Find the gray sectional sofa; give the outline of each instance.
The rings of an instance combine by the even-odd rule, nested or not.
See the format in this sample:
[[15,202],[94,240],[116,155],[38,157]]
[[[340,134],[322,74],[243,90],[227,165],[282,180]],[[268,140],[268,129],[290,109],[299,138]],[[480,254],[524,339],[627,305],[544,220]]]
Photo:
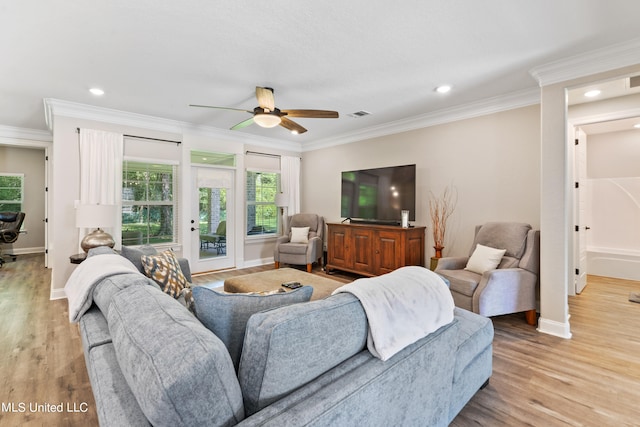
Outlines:
[[367,349],[367,320],[359,300],[351,294],[342,293],[320,300],[290,305],[256,313],[249,319],[237,373],[224,343],[178,301],[164,293],[142,274],[130,273],[106,277],[95,286],[92,306],[79,320],[86,362],[101,426],[363,426],[444,426],[450,423],[472,396],[487,383],[492,373],[493,324],[486,318],[456,307],[453,321],[405,348],[386,361],[375,358]]

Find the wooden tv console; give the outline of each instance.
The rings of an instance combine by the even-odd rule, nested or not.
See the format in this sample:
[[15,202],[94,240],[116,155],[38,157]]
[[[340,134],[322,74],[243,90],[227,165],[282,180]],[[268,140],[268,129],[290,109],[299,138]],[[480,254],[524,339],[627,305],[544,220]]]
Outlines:
[[384,274],[404,266],[413,265],[424,266],[425,258],[425,226],[418,227],[404,228],[398,226],[363,224],[328,223],[327,252],[327,261],[324,269],[329,272],[334,269],[346,271],[368,276],[375,276]]

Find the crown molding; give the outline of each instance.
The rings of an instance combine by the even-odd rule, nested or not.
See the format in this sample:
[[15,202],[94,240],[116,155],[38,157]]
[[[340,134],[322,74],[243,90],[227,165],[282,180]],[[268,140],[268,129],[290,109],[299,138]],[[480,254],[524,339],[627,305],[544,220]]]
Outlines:
[[100,107],[68,101],[49,98],[44,98],[45,118],[46,124],[53,132],[55,116],[61,116],[109,123],[148,129],[170,133],[181,133],[183,125],[178,121],[134,113]]
[[530,75],[538,82],[540,87],[608,71],[633,65],[640,64],[640,38],[622,43],[580,54],[542,65],[534,68],[529,71]]
[[278,149],[284,149],[299,152],[301,151],[301,143],[289,142],[276,139],[245,134],[218,128],[146,115],[84,104],[63,100],[44,98],[45,118],[48,128],[53,131],[55,116],[61,116],[109,123],[182,135],[186,132],[192,134],[220,139],[236,143],[253,145]]
[[0,125],[0,138],[13,139],[17,139],[34,141],[51,142],[53,138],[50,132],[36,129],[22,128],[17,127]]
[[532,88],[467,104],[403,119],[343,134],[337,137],[320,140],[303,145],[303,151],[310,151],[354,142],[362,140],[375,138],[462,120],[496,113],[513,109],[540,104],[540,92],[539,88]]

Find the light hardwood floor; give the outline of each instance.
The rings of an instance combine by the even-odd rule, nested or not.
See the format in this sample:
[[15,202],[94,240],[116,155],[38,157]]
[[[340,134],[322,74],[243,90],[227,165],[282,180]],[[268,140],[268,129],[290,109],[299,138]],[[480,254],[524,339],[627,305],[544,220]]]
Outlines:
[[[573,339],[567,340],[539,333],[525,322],[523,315],[495,316],[494,372],[488,387],[478,392],[453,422],[451,426],[640,426],[640,304],[628,302],[628,296],[631,291],[640,292],[640,282],[611,279],[589,276],[587,289],[580,295],[569,299]],[[6,264],[0,271],[0,404],[0,426],[97,426],[95,404],[88,380],[77,326],[69,323],[66,300],[49,301],[50,272],[43,267],[43,257],[38,255],[20,256],[18,262]],[[226,277],[260,271],[273,267],[266,266],[197,276],[193,279],[196,284],[221,285]],[[347,283],[355,277],[338,273],[332,278]],[[50,412],[62,404],[63,413]],[[325,274],[316,267],[314,273]],[[20,412],[22,403],[26,412]]]

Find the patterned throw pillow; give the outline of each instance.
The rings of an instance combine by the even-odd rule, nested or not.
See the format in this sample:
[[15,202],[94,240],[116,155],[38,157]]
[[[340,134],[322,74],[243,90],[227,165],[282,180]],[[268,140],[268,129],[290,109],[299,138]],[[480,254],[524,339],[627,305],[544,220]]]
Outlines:
[[178,261],[174,254],[170,249],[161,253],[154,255],[142,255],[141,259],[145,274],[159,284],[162,290],[174,298],[178,298],[181,294],[184,288],[188,288],[190,285],[183,274]]

